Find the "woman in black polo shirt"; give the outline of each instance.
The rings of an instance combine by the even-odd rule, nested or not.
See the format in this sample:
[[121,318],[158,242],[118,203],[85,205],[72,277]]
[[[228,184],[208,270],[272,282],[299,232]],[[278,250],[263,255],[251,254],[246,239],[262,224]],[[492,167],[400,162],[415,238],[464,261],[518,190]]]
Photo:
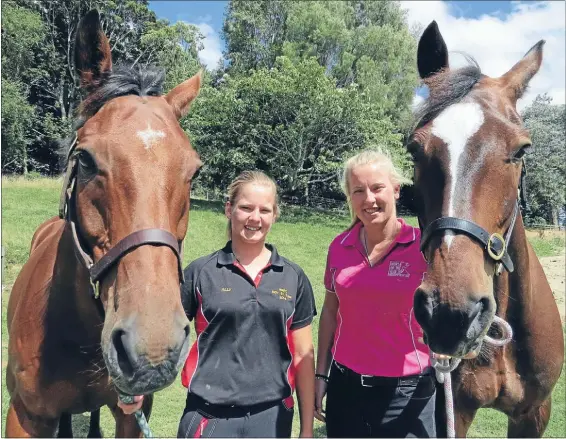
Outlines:
[[[236,178],[229,187],[225,213],[229,220],[228,232],[231,239],[224,248],[194,261],[185,270],[185,283],[182,289],[182,302],[188,317],[195,322],[197,337],[182,372],[182,382],[188,389],[186,405],[178,430],[178,437],[290,437],[294,410],[292,393],[296,384],[300,415],[300,437],[312,437],[314,410],[314,359],[311,324],[316,311],[311,284],[300,267],[278,254],[274,246],[265,243],[266,237],[279,212],[275,182],[262,173],[247,171]],[[129,414],[142,404],[138,396],[134,405],[119,405]]]

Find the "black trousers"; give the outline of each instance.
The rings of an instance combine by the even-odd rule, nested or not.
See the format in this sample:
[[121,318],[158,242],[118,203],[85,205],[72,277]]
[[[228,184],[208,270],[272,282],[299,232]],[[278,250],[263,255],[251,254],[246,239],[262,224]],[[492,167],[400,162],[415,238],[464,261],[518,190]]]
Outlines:
[[283,401],[268,402],[251,406],[225,406],[210,404],[198,396],[189,393],[187,397],[186,406],[180,421],[177,438],[221,438],[282,437],[287,438],[291,437],[294,409],[287,407]]
[[333,362],[330,374],[326,402],[326,424],[328,437],[436,437],[435,416],[435,380],[431,369],[426,374],[400,378],[378,377],[362,377],[349,369]]

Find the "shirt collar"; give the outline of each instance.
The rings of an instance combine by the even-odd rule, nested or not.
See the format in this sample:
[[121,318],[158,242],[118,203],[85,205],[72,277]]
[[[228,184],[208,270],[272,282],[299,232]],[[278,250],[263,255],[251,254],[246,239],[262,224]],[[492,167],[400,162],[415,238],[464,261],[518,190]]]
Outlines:
[[[218,252],[218,256],[217,260],[219,265],[233,265],[236,261],[236,259],[232,249],[232,241],[228,241],[225,246]],[[271,255],[269,265],[283,267],[284,263],[282,257],[278,253],[274,245],[266,243],[265,246],[271,251]]]
[[[416,235],[415,228],[406,223],[403,219],[397,217],[397,221],[401,224],[401,229],[396,238],[394,243],[399,243],[406,244],[410,243],[416,240]],[[360,237],[360,230],[363,226],[363,222],[358,221],[350,230],[342,240],[341,244],[346,247],[355,247],[361,244]]]

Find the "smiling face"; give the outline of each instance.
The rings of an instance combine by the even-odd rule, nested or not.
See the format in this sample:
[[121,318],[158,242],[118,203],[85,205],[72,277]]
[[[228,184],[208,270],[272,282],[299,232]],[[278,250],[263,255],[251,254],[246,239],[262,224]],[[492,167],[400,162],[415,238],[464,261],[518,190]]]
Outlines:
[[255,183],[248,183],[241,187],[238,195],[233,203],[227,202],[225,208],[225,213],[231,224],[231,238],[246,244],[256,244],[264,242],[271,227],[275,220],[276,200],[273,188],[267,185]]
[[377,163],[370,163],[357,166],[352,169],[348,176],[349,188],[349,196],[352,209],[354,213],[366,227],[372,225],[384,225],[390,220],[396,218],[396,200],[399,198],[400,188],[399,184],[394,184],[391,180],[389,172]]

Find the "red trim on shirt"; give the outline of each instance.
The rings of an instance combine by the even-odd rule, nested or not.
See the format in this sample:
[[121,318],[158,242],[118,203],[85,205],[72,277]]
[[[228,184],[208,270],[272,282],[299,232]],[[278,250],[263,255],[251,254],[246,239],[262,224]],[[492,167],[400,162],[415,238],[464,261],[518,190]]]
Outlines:
[[198,349],[198,343],[200,335],[206,328],[209,323],[204,316],[203,311],[203,301],[200,293],[197,289],[197,295],[199,304],[195,321],[195,329],[197,337],[191,348],[181,373],[181,381],[183,386],[189,388],[190,383],[198,365],[199,354]]
[[[253,282],[256,288],[258,288],[262,278],[264,271],[272,265],[269,261],[266,266],[258,272],[258,273]],[[251,277],[246,270],[239,262],[239,261],[235,260],[234,262],[234,266],[238,268],[242,273],[246,275],[246,277],[250,280],[252,280]]]
[[291,362],[288,369],[287,374],[287,379],[289,384],[291,388],[291,393],[288,397],[283,400],[283,402],[288,409],[291,409],[294,405],[293,393],[295,389],[296,368],[294,364],[294,360],[295,352],[292,334],[295,332],[289,329],[292,323],[292,318],[289,318],[287,322],[287,337],[286,339],[289,350],[291,354]]
[[200,420],[197,429],[192,437],[195,438],[201,438],[208,423],[208,418],[204,417]]

